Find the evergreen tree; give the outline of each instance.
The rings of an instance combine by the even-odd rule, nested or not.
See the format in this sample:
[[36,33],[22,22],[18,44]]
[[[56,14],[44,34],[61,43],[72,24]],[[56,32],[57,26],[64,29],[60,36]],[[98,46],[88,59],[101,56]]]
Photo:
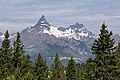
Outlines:
[[84,80],[80,78],[82,78],[81,74],[80,65],[78,63],[76,66],[76,74],[77,80]]
[[76,68],[76,64],[72,56],[71,58],[68,62],[66,73],[66,80],[77,80]]
[[4,80],[9,76],[11,75],[8,69],[9,68],[1,67],[0,68],[0,80]]
[[13,53],[12,59],[12,63],[14,67],[15,68],[19,67],[20,68],[22,64],[21,63],[23,56],[24,54],[25,56],[24,52],[25,53],[23,46],[24,48],[24,46],[21,40],[21,37],[19,32],[17,32],[16,40],[14,41],[13,50],[12,55]]
[[113,80],[119,80],[120,78],[120,42],[119,42],[115,53],[113,53],[110,57],[111,59],[108,65],[109,69],[108,67],[109,70],[109,74],[110,72],[109,77],[110,79]]
[[30,63],[32,63],[29,55],[23,55],[22,61],[21,62],[22,66],[20,68],[22,78],[23,77],[27,75],[28,75],[28,73],[32,72],[31,68],[32,70],[32,64]]
[[111,39],[112,33],[113,32],[109,32],[107,29],[107,25],[106,27],[105,23],[103,23],[101,29],[100,28],[100,33],[98,39],[97,38],[93,44],[92,49],[92,53],[95,54],[95,59],[93,60],[90,61],[92,62],[89,61],[90,66],[88,67],[92,67],[91,65],[95,66],[94,67],[93,72],[91,71],[93,74],[93,76],[91,74],[91,77],[96,76],[95,77],[95,79],[100,80],[110,80],[109,73],[110,75],[112,71],[109,66],[109,65],[111,62],[111,56],[114,52],[115,50],[114,43],[114,39]]
[[12,55],[12,64],[14,67],[14,75],[17,80],[21,80],[22,79],[21,68],[22,64],[21,64],[23,56],[25,52],[23,49],[23,44],[21,40],[21,37],[19,32],[17,32],[16,40],[15,40],[13,44]]
[[116,72],[117,76],[116,74],[117,79],[120,79],[120,40],[117,47],[116,55],[117,67]]
[[7,71],[5,67],[3,64],[5,64],[4,55],[1,51],[3,50],[0,48],[0,80],[3,78],[5,78],[8,74],[9,76],[9,72],[7,68]]
[[4,55],[5,55],[9,54],[10,44],[9,34],[7,30],[6,33],[4,35],[5,37],[2,43],[2,48],[4,51]]
[[17,67],[16,69],[15,67],[14,75],[16,80],[22,80],[23,79],[22,76],[21,71],[19,67]]
[[17,80],[19,80],[25,76],[29,74],[28,73],[30,74],[31,70],[31,63],[30,56],[25,54],[24,46],[21,40],[21,37],[19,32],[17,32],[16,40],[14,42],[12,52],[12,64],[14,67],[14,75]]
[[86,65],[85,76],[86,80],[96,80],[95,71],[95,66],[96,68],[95,64],[96,65],[95,61],[91,58],[90,58],[86,61]]
[[11,75],[5,78],[7,79],[4,80],[16,80],[14,76],[12,75]]
[[7,30],[6,33],[4,35],[5,37],[2,43],[2,47],[0,49],[0,76],[6,77],[7,76],[11,73],[12,73],[13,67],[11,63],[11,50],[10,43],[9,34]]
[[51,67],[51,69],[52,75],[51,80],[63,80],[64,79],[63,75],[64,76],[63,72],[64,74],[64,69],[59,57],[57,53],[54,60],[54,61]]
[[37,60],[35,62],[34,72],[37,79],[38,80],[47,80],[48,76],[48,72],[46,62],[41,56],[39,52],[39,54]]
[[29,72],[27,73],[26,74],[22,79],[23,80],[43,80],[41,79],[36,79],[33,74],[34,73]]
[[78,64],[80,63],[76,64],[76,70],[77,80],[86,80],[85,75],[86,65],[84,63],[80,64]]

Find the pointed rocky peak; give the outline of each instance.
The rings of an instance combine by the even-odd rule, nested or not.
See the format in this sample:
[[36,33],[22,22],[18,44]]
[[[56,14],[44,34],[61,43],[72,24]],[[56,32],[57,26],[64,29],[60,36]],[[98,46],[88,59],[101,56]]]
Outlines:
[[73,30],[75,30],[77,32],[81,32],[82,31],[86,32],[87,30],[83,24],[76,23],[76,24],[70,26],[68,29]]
[[70,28],[72,29],[76,29],[74,28],[79,29],[86,27],[82,24],[76,23],[75,25],[71,25]]
[[50,25],[46,20],[44,15],[42,15],[38,22],[35,26],[36,27],[49,27]]
[[45,17],[46,16],[42,15],[39,21],[46,21],[45,18]]

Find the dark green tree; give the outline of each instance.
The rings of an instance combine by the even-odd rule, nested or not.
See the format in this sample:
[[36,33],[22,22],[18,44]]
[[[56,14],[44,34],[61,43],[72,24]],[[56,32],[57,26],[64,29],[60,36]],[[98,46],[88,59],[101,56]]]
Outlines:
[[13,69],[13,67],[11,63],[11,50],[10,43],[9,34],[7,30],[4,35],[5,37],[3,41],[2,42],[2,47],[0,49],[0,76],[5,77],[6,77],[11,74],[9,73],[12,73]]
[[9,54],[9,50],[11,47],[10,48],[10,43],[9,34],[7,30],[4,35],[5,37],[2,43],[2,48],[4,51],[4,53],[5,55]]
[[23,77],[27,75],[29,74],[27,73],[32,74],[31,71],[32,73],[32,63],[29,55],[23,55],[22,61],[21,62],[22,66],[20,68],[22,78]]
[[95,76],[95,79],[100,80],[111,80],[109,75],[110,75],[112,71],[109,66],[109,65],[111,62],[111,56],[114,52],[116,48],[115,46],[114,48],[114,41],[115,43],[114,39],[111,39],[111,37],[113,33],[108,31],[107,26],[106,27],[105,23],[103,23],[101,29],[100,28],[100,33],[98,39],[97,38],[93,44],[92,49],[92,53],[95,54],[95,58],[92,60],[87,60],[90,62],[87,64],[90,64],[89,67],[92,67],[93,64],[94,68],[94,69],[91,70],[93,71],[88,71],[94,73],[90,76],[92,77]]
[[21,63],[23,56],[24,54],[25,56],[24,46],[21,40],[21,37],[19,32],[17,32],[16,40],[14,41],[12,54],[13,54],[12,57],[12,63],[14,67],[14,68],[21,67],[22,64]]
[[20,68],[18,66],[16,69],[15,67],[14,75],[16,80],[22,80],[23,79]]
[[120,42],[119,42],[115,53],[111,54],[110,58],[111,58],[108,65],[109,73],[109,78],[112,80],[119,80],[120,78]]
[[116,72],[117,70],[116,74],[118,75],[116,75],[118,80],[119,78],[120,80],[120,41],[119,41],[116,52],[116,56],[117,66]]
[[23,49],[23,45],[21,39],[20,33],[18,32],[17,31],[16,39],[13,44],[12,55],[12,63],[14,67],[14,73],[15,77],[17,80],[21,80],[22,78],[21,72],[20,69],[22,65],[21,63],[22,59],[22,58],[24,54],[25,53]]
[[32,75],[31,71],[32,73],[31,68],[31,63],[30,56],[25,54],[24,46],[21,40],[21,37],[19,32],[17,32],[16,40],[14,41],[12,51],[12,64],[14,67],[14,75],[17,80],[19,80],[23,78],[23,77],[29,75],[27,74]]
[[79,64],[80,63],[76,64],[76,70],[77,80],[86,80],[85,75],[86,75],[85,72],[86,68],[86,64],[85,63]]
[[7,68],[4,68],[6,67],[2,64],[5,64],[4,55],[2,51],[1,53],[2,49],[0,47],[0,80],[3,78],[5,78],[8,74],[9,76],[9,72]]
[[96,80],[95,71],[95,66],[96,68],[95,64],[96,65],[95,61],[91,58],[89,58],[86,62],[86,63],[85,76],[86,80]]
[[9,68],[1,67],[0,68],[0,80],[4,80],[9,76],[11,75],[8,69]]
[[12,75],[8,76],[3,80],[16,80],[14,76]]
[[29,72],[27,73],[26,73],[24,77],[23,76],[22,80],[39,80],[41,79],[36,79],[33,74],[34,73]]
[[63,80],[64,79],[63,75],[64,76],[63,72],[64,74],[64,68],[62,64],[58,55],[57,53],[54,60],[54,61],[51,67],[52,77],[51,75],[51,80]]
[[72,56],[71,58],[68,62],[68,63],[66,71],[66,80],[77,80],[77,75],[76,68],[76,64]]
[[38,56],[38,57],[35,62],[34,73],[36,77],[37,80],[47,80],[48,78],[48,72],[46,62],[43,58],[42,56],[41,58],[40,52]]

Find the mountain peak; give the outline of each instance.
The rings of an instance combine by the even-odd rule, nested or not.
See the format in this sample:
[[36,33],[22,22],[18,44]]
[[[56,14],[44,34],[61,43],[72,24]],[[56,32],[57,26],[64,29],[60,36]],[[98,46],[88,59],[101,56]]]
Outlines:
[[47,22],[46,21],[45,16],[43,15],[42,15],[38,22],[39,23]]
[[70,26],[70,28],[74,29],[75,28],[81,28],[86,27],[82,24],[77,23],[75,24]]
[[43,14],[40,19],[40,20],[44,21],[45,20],[45,16]]
[[49,27],[50,25],[46,20],[44,15],[42,15],[38,22],[35,26],[39,27],[42,26]]

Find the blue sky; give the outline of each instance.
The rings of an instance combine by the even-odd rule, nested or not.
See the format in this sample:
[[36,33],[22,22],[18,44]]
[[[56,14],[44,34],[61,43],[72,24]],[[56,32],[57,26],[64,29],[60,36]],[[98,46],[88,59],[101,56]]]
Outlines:
[[111,30],[115,33],[120,33],[120,0],[0,0],[0,32],[4,32],[5,30],[9,30],[10,33],[13,33],[17,31],[20,31],[26,28],[26,27],[33,26],[35,25],[41,16],[42,15],[44,14],[46,17],[47,21],[51,23],[52,25],[60,27],[68,27],[71,25],[76,23],[77,22],[85,25],[87,29],[94,32],[94,33],[98,33],[102,23],[103,22],[105,21],[108,26],[109,30]]

